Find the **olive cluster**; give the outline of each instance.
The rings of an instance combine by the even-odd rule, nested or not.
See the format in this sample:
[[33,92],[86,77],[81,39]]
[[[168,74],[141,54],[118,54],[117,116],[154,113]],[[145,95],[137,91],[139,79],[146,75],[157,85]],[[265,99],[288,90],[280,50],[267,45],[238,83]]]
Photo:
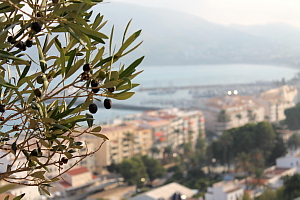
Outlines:
[[[24,42],[20,40],[18,42],[17,37],[9,36],[8,35],[7,41],[12,44],[16,46],[15,47],[19,48],[20,50],[24,51],[28,48],[32,47],[33,43],[32,39],[30,38],[29,38]],[[32,33],[39,33],[42,29],[42,25],[38,22],[32,22],[30,26],[32,31],[34,32]]]
[[[4,104],[0,104],[0,112],[3,113],[6,111],[6,105]],[[2,115],[0,118],[0,121],[4,121],[5,119]]]
[[[91,82],[92,92],[96,94],[97,93],[100,91],[99,85],[100,85],[99,81],[103,81],[106,76],[106,72],[101,70],[98,75],[96,79],[92,79]],[[92,67],[91,65],[87,63],[88,64],[83,65],[83,72],[81,75],[81,80],[89,80],[91,77],[90,70],[91,72]],[[91,103],[89,106],[89,111],[93,114],[97,113],[98,107],[95,103]],[[112,103],[111,99],[108,99],[108,98],[104,100],[104,106],[106,109],[110,109],[112,107]],[[114,87],[108,88],[107,87],[107,91],[111,92],[112,94],[116,89],[115,85]]]

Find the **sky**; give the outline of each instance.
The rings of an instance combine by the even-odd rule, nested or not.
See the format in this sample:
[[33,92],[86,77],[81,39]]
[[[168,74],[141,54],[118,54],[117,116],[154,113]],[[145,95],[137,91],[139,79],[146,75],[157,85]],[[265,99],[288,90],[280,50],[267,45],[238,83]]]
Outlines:
[[300,27],[300,0],[110,0],[110,3],[114,1],[132,3],[140,5],[147,6],[166,8],[180,11],[200,16],[205,19],[212,22],[226,25],[233,24],[251,25],[252,24],[263,24],[277,22],[284,22],[295,26]]

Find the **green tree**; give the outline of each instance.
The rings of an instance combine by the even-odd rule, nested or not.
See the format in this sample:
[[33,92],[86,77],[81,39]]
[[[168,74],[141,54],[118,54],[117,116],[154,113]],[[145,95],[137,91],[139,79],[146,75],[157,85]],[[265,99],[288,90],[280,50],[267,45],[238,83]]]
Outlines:
[[292,150],[295,150],[299,148],[300,146],[300,135],[296,133],[294,134],[288,139],[287,143],[287,147]]
[[150,151],[153,159],[155,156],[155,155],[159,155],[160,154],[160,150],[155,146],[152,146],[150,149]]
[[254,168],[256,169],[260,169],[264,167],[265,165],[265,161],[262,151],[258,149],[253,149],[255,150],[251,151],[250,155],[251,159],[251,162]]
[[300,104],[299,102],[296,106],[291,108],[287,109],[284,111],[286,118],[284,121],[284,122],[288,127],[289,129],[294,130],[299,130],[300,128],[300,122],[299,124],[300,118]]
[[241,114],[237,114],[236,117],[238,120],[240,126],[240,120],[242,119],[242,115]]
[[267,122],[260,122],[256,125],[255,138],[255,144],[256,148],[260,149],[262,152],[264,156],[264,158],[268,158],[271,153],[271,152],[275,145],[274,144],[274,140],[276,136],[273,127]]
[[[235,160],[236,160],[236,172],[237,170],[241,170],[246,174],[244,175],[249,176],[251,171],[252,171],[253,166],[252,166],[249,154],[244,153],[246,152],[242,152],[238,154]],[[247,178],[245,183],[246,185],[246,189],[249,185],[248,184]]]
[[244,196],[243,196],[242,200],[252,200],[252,199],[248,193],[244,192]]
[[[103,0],[84,1],[44,0],[29,1],[21,0],[12,1],[4,0],[0,2],[0,102],[0,150],[6,153],[0,159],[10,156],[14,160],[7,167],[7,171],[0,173],[1,179],[10,183],[11,188],[19,184],[39,186],[40,191],[49,194],[46,188],[49,183],[59,180],[62,174],[69,170],[61,170],[61,166],[67,163],[70,158],[75,161],[73,167],[86,157],[96,152],[88,152],[83,155],[77,155],[77,150],[86,146],[77,138],[84,134],[90,134],[108,140],[105,135],[100,134],[101,127],[93,127],[94,118],[92,114],[95,114],[101,101],[106,109],[112,108],[112,99],[123,100],[130,98],[134,93],[129,90],[139,85],[131,82],[140,72],[136,72],[136,67],[142,62],[143,56],[127,66],[119,62],[121,58],[129,53],[141,44],[130,46],[140,36],[140,30],[127,37],[127,27],[124,33],[122,41],[118,47],[113,44],[112,33],[110,38],[100,30],[105,24],[104,17],[99,14],[93,17],[92,8]],[[57,166],[58,175],[51,179],[47,178],[47,169],[50,165]],[[15,176],[17,172],[25,172],[23,177]],[[88,126],[83,128],[79,123],[86,121]],[[21,156],[25,158],[24,162],[20,161]],[[113,67],[118,60],[117,68]]]
[[229,133],[231,132],[225,131],[220,137],[219,139],[222,145],[223,155],[224,164],[225,163],[227,163],[227,168],[229,172],[230,170],[230,153],[232,152],[230,152],[232,144],[232,135]]
[[126,134],[125,132],[125,136],[124,141],[128,142],[130,144],[128,144],[130,147],[130,152],[131,158],[134,154],[134,137],[133,133],[127,132]]
[[156,179],[158,178],[162,178],[165,174],[165,170],[161,163],[156,159],[151,158],[146,155],[147,156],[143,156],[142,159],[143,162],[146,167],[146,171],[148,175],[149,179],[151,182]]
[[252,111],[254,110],[248,110],[247,113],[247,115],[249,123],[254,123],[256,120],[257,114]]
[[249,154],[247,154],[244,152],[238,154],[235,160],[236,160],[236,170],[241,170],[247,174],[247,176],[252,169],[252,166]]
[[193,151],[192,144],[188,142],[189,143],[183,143],[181,146],[183,150],[184,154],[184,155],[186,158],[190,158],[192,154]]
[[195,150],[195,155],[194,153],[195,159],[197,166],[202,167],[206,165],[207,155],[207,144],[205,138],[203,137],[201,132],[200,132],[196,141]]
[[277,195],[276,190],[270,189],[272,188],[267,188],[262,195],[259,196],[254,199],[257,200],[272,200],[270,199],[275,200],[281,200],[283,199],[279,199]]
[[287,149],[283,139],[282,134],[277,131],[275,131],[276,136],[274,141],[275,145],[270,155],[266,160],[268,165],[274,165],[276,163],[276,159],[280,157],[285,155],[287,153]]
[[300,196],[300,174],[293,174],[295,175],[291,176],[284,177],[284,186],[283,193],[284,199],[289,200],[293,200],[295,198]]
[[217,117],[217,121],[222,124],[223,127],[222,130],[226,130],[227,124],[227,123],[231,121],[230,117],[226,112],[226,110],[221,110]]
[[142,178],[146,179],[148,178],[147,169],[142,160],[141,157],[135,156],[130,159],[124,159],[118,166],[119,171],[122,176],[124,179],[124,181],[131,185],[137,185],[137,187],[141,187],[143,184]]
[[164,152],[163,153],[164,157],[167,156],[165,157],[170,158],[171,157],[173,153],[172,146],[168,145],[170,146],[166,146],[164,149]]
[[263,184],[262,179],[264,176],[264,169],[262,168],[256,168],[254,169],[254,173],[256,180],[256,186],[261,187]]
[[112,173],[116,173],[119,172],[118,165],[116,163],[112,162],[111,164],[107,166],[107,170]]

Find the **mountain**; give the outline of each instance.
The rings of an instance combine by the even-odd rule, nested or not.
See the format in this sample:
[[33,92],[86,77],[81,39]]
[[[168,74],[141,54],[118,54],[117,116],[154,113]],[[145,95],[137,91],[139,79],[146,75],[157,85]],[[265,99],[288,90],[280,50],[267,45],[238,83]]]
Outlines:
[[300,52],[300,29],[285,24],[259,25],[251,27],[236,25],[225,26],[209,22],[197,16],[167,9],[138,6],[138,5],[116,2],[99,5],[95,11],[105,15],[105,19],[109,21],[104,32],[109,33],[113,23],[115,26],[115,33],[114,40],[118,46],[122,38],[123,32],[128,21],[132,18],[131,27],[127,33],[132,33],[139,29],[143,30],[141,38],[144,42],[128,59],[132,59],[142,55],[146,55],[144,65],[178,65],[211,64],[243,63],[276,64],[297,66],[300,62],[299,58]]
[[274,42],[284,45],[291,46],[299,45],[300,43],[300,28],[287,24],[283,23],[267,23],[269,24],[259,25],[250,25],[246,26],[235,24],[231,24],[230,27],[243,32],[261,37],[263,37]]

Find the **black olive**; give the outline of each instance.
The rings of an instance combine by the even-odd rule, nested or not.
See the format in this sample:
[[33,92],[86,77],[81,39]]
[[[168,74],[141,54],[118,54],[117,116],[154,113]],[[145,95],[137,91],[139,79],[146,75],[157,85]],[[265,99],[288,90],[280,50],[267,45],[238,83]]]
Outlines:
[[95,103],[91,103],[89,106],[89,111],[93,114],[95,114],[97,112],[98,108],[96,104]]
[[30,156],[38,156],[38,153],[36,149],[35,148],[32,152],[31,150]]
[[34,92],[35,96],[40,97],[42,96],[42,93],[40,89],[38,88],[34,90]]
[[19,48],[23,51],[25,51],[26,50],[26,46],[23,42],[23,45]]
[[22,48],[24,46],[24,42],[22,41],[17,41],[16,44],[17,49],[18,48]]
[[65,165],[66,164],[68,163],[68,159],[65,157],[64,156],[61,160],[61,163],[62,161]]
[[37,80],[37,83],[42,84],[44,83],[44,79],[42,75],[41,75],[39,76],[38,76],[36,80]]
[[91,81],[91,85],[92,87],[96,87],[100,84],[95,80],[94,79]]
[[116,89],[116,86],[109,88],[107,88],[109,92],[113,93]]
[[42,14],[41,13],[37,13],[36,16],[37,17],[42,17]]
[[41,31],[42,27],[42,25],[38,22],[33,22],[31,25],[31,29],[37,33]]
[[14,39],[12,36],[9,36],[7,39],[8,42],[12,43]]
[[0,117],[0,121],[4,121],[6,119],[3,117],[4,116]]
[[83,72],[81,75],[81,80],[89,80],[91,76],[89,73]]
[[91,70],[91,65],[90,64],[86,64],[84,65],[83,66],[83,71],[88,72]]
[[92,90],[93,93],[97,93],[101,90],[98,88],[94,88],[96,89],[92,89]]
[[5,106],[7,105],[1,104],[0,105],[0,112],[5,112],[6,110]]
[[28,39],[27,39],[25,43],[27,47],[32,47],[33,43],[32,40]]
[[110,109],[112,106],[112,101],[109,99],[105,99],[104,102],[104,106],[106,109]]

